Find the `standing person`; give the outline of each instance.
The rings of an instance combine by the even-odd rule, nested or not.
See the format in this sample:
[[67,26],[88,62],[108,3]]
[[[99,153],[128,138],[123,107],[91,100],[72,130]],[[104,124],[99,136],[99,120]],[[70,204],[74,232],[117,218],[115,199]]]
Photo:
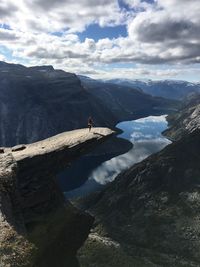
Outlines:
[[93,121],[91,115],[88,119],[88,124],[89,132],[90,132],[93,125]]

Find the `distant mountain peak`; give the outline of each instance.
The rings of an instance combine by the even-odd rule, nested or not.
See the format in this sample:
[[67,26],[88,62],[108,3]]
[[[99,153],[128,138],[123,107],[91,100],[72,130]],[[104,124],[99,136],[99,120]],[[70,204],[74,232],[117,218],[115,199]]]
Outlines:
[[28,68],[31,69],[41,71],[54,71],[54,67],[51,65],[46,65],[42,66],[33,66]]

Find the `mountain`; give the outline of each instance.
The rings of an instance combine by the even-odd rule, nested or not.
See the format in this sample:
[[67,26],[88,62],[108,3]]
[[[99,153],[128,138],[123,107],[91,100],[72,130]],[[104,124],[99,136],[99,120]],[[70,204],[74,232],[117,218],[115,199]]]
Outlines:
[[101,103],[84,89],[78,77],[74,74],[65,72],[61,70],[56,70],[51,66],[32,67],[28,68],[21,65],[9,64],[0,61],[0,145],[5,146],[12,146],[21,143],[29,143],[46,138],[61,132],[87,126],[87,119],[90,114],[95,117],[95,121],[97,126],[115,125],[116,119],[114,115]]
[[[109,267],[114,266],[118,267],[125,266],[161,266],[187,266],[196,267],[200,266],[199,255],[200,237],[200,230],[198,221],[200,216],[199,212],[200,200],[199,192],[200,176],[200,169],[199,165],[200,157],[199,151],[200,141],[200,95],[196,93],[187,97],[178,111],[169,115],[168,120],[171,127],[163,133],[171,138],[174,142],[160,152],[149,157],[142,162],[121,173],[114,182],[110,183],[103,191],[78,202],[81,207],[91,212],[95,217],[96,222],[92,232],[79,254],[81,267],[86,267],[88,263],[93,264],[98,267],[105,265]],[[106,258],[102,256],[106,254]]]
[[126,120],[137,119],[135,118],[158,114],[168,113],[173,110],[178,106],[178,102],[159,97],[154,97],[141,91],[140,89],[135,88],[124,85],[116,85],[116,84],[92,79],[84,76],[79,76],[83,85],[87,91],[104,103],[108,109],[109,109],[118,117],[119,121]]
[[73,267],[79,267],[76,257],[77,251],[86,239],[93,224],[94,218],[90,215],[75,208],[69,201],[65,199],[56,181],[55,175],[62,170],[76,159],[109,138],[114,133],[110,129],[104,128],[95,128],[95,132],[89,134],[88,129],[81,129],[60,134],[36,143],[9,148],[1,149],[0,158],[0,266],[3,267],[64,267],[68,266]]
[[[20,145],[9,148],[0,148],[0,266],[20,267],[25,266],[39,267],[54,266],[86,267],[90,266],[101,267],[143,266],[154,267],[172,266],[183,267],[200,267],[200,235],[199,218],[200,196],[199,192],[200,176],[200,162],[199,95],[190,94],[178,111],[168,117],[174,137],[174,142],[161,151],[151,156],[118,175],[117,179],[106,186],[101,192],[97,192],[77,202],[85,211],[81,211],[65,200],[56,180],[56,176],[77,158],[112,135],[114,131],[100,128],[91,133],[86,128],[68,133],[63,133],[33,144]],[[27,67],[0,62],[0,139],[2,144],[13,144],[41,139],[70,128],[84,127],[88,115],[95,117],[95,124],[110,125],[114,127],[118,121],[171,111],[179,107],[179,102],[149,95],[136,88],[99,81],[58,70],[54,70],[52,66]],[[112,155],[112,143],[93,153],[104,153],[104,148]],[[80,266],[75,254],[87,238],[86,242],[79,252]],[[91,234],[90,232],[95,216],[95,221]]]
[[157,96],[172,99],[180,100],[186,97],[188,94],[196,92],[200,92],[200,84],[198,83],[193,83],[185,81],[173,80],[160,80],[156,81],[150,80],[139,80],[119,79],[113,79],[108,81],[106,82],[108,82],[123,86],[127,86],[131,88],[136,88],[140,89],[145,92],[145,93],[150,94],[153,96]]
[[167,119],[169,123],[169,127],[165,132],[164,130],[164,134],[170,138],[170,139],[175,140],[181,139],[186,134],[190,133],[196,130],[196,129],[200,129],[200,94],[195,93],[197,94],[193,94],[186,98],[180,109],[176,112],[168,116]]
[[94,228],[91,234],[79,254],[80,261],[82,267],[90,266],[114,266],[118,267],[127,266],[151,266],[166,267],[170,266],[185,267],[196,267],[200,266],[200,234],[199,219],[200,195],[199,191],[200,179],[200,155],[199,151],[200,143],[200,130],[197,129],[191,133],[186,135],[180,140],[168,145],[165,149],[158,153],[151,156],[142,162],[121,173],[114,182],[110,183],[103,191],[85,200],[84,207],[94,215],[96,220]]
[[45,66],[27,67],[20,65],[0,62],[0,146],[11,146],[22,143],[31,143],[48,137],[67,130],[71,130],[87,126],[87,119],[91,114],[97,126],[107,126],[113,128],[121,120],[125,120],[132,119],[157,112],[162,108],[167,109],[174,105],[174,102],[162,99],[154,98],[136,90],[129,92],[129,88],[124,88],[117,89],[115,85],[109,85],[111,88],[104,90],[104,86],[96,87],[97,85],[86,87],[77,75],[60,70],[56,70],[51,66]]

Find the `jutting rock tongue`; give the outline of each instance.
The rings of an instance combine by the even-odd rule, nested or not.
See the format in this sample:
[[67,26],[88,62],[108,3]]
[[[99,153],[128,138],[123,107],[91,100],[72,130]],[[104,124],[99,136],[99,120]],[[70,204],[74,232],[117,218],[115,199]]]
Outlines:
[[106,128],[94,128],[90,134],[87,129],[78,130],[64,133],[33,144],[20,146],[16,148],[5,148],[0,160],[1,165],[0,174],[0,266],[5,267],[32,266],[43,267],[50,266],[69,267],[77,266],[76,253],[86,239],[93,223],[93,217],[86,213],[81,212],[72,206],[70,202],[66,202],[56,182],[55,175],[70,163],[81,155],[88,152],[93,147],[101,143],[114,133]]

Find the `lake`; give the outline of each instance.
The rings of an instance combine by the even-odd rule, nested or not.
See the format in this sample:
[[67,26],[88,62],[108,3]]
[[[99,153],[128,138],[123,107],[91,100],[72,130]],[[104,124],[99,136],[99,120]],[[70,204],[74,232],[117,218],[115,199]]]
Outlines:
[[[64,188],[68,189],[63,191],[65,191],[65,196],[68,198],[73,198],[83,196],[100,189],[106,184],[114,180],[119,173],[125,170],[135,164],[141,161],[150,155],[157,152],[161,150],[166,146],[171,143],[168,139],[163,136],[162,133],[168,126],[166,119],[166,115],[160,116],[151,116],[131,121],[126,121],[120,123],[116,126],[124,132],[118,136],[125,139],[129,140],[133,144],[133,148],[126,153],[113,158],[102,163],[94,169],[93,169],[81,160],[77,164],[75,161],[75,166],[70,170],[68,175],[67,171],[60,179],[61,187],[63,188],[62,184],[64,184]],[[76,174],[81,171],[84,176],[84,163],[85,165],[85,171],[87,172],[86,179],[80,183],[79,179],[78,177],[76,181]],[[69,187],[73,184],[73,190]]]

